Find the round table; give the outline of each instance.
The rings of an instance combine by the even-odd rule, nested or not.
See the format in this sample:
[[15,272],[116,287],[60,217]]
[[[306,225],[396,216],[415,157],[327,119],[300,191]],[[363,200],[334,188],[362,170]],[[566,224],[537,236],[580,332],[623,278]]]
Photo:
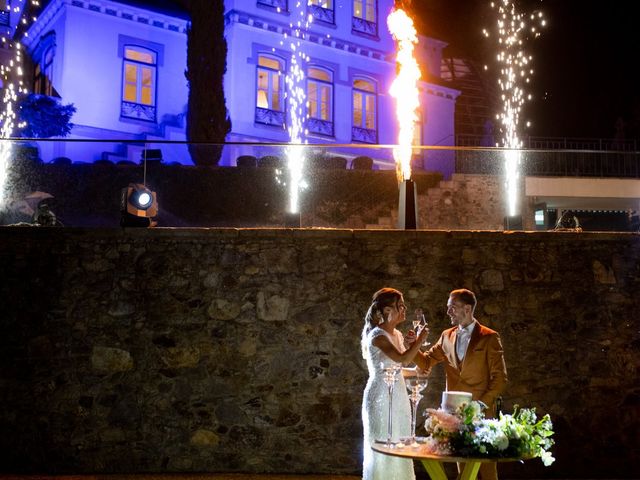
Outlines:
[[495,458],[461,457],[438,455],[427,452],[425,445],[411,446],[400,444],[389,446],[385,443],[380,443],[376,442],[371,445],[372,449],[377,452],[389,455],[420,460],[432,480],[447,480],[443,464],[449,462],[457,462],[464,463],[464,467],[462,472],[459,477],[459,480],[476,480],[481,463],[496,462],[507,462],[522,461],[526,459],[522,458]]

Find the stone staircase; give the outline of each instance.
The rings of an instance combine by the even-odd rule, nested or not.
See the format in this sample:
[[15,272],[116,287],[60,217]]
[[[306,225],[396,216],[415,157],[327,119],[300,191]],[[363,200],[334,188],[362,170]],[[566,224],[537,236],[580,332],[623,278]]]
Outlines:
[[397,228],[398,214],[398,209],[393,209],[388,216],[378,217],[377,222],[378,223],[368,224],[365,225],[365,229],[370,230],[384,230],[393,229]]
[[[422,208],[429,203],[429,199],[442,196],[443,191],[449,191],[454,188],[454,181],[452,180],[447,181],[441,180],[437,187],[433,187],[417,195],[418,215],[420,217],[420,212]],[[382,216],[378,218],[376,223],[366,224],[365,229],[370,230],[388,230],[397,228],[398,220],[398,209],[394,208],[388,216]],[[420,218],[418,219],[418,228],[426,228],[421,225]]]
[[[501,183],[495,176],[472,174],[466,174],[454,173],[450,180],[441,180],[437,185],[419,193],[417,197],[418,221],[418,229],[501,229],[503,210],[500,187]],[[388,216],[380,216],[376,223],[366,224],[365,229],[378,230],[393,229],[397,228],[398,213],[397,209],[393,209]]]

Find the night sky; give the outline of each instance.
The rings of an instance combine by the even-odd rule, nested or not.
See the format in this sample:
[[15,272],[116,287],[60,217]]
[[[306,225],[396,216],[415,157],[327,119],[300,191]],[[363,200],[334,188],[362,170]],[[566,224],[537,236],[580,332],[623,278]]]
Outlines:
[[[594,3],[575,0],[523,0],[517,4],[522,11],[529,12],[539,9],[543,11],[548,24],[539,38],[529,42],[525,48],[534,55],[533,66],[535,71],[528,90],[535,98],[526,104],[522,117],[533,123],[526,131],[533,136],[599,138],[612,138],[616,132],[616,121],[620,116],[624,121],[626,138],[640,138],[640,81],[632,72],[640,52],[635,15],[630,11],[629,3],[616,0]],[[495,10],[490,9],[488,0],[413,0],[412,7],[421,16],[421,20],[433,34],[450,42],[451,46],[486,63],[494,56],[489,49],[490,43],[481,34],[482,27],[492,27],[495,23]]]

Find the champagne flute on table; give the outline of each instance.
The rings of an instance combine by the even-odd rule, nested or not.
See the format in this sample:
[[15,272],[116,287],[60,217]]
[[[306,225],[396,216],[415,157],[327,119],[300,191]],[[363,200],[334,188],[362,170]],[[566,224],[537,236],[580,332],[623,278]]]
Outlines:
[[409,445],[412,446],[418,446],[418,442],[416,440],[416,434],[417,408],[420,401],[423,397],[421,393],[426,387],[428,383],[428,378],[426,374],[417,368],[414,373],[405,379],[405,383],[409,393],[409,398],[411,406],[411,435]]
[[387,443],[386,441],[386,447],[394,447],[392,436],[393,438],[392,407],[394,386],[398,378],[398,375],[402,369],[400,365],[385,366],[384,362],[380,362],[380,367],[383,371],[383,379],[388,388],[388,394],[389,398],[388,405]]
[[[415,316],[413,320],[412,320],[414,331],[416,333],[416,337],[424,328],[428,328],[428,323],[426,320],[423,310],[419,308],[415,310]],[[430,345],[430,342],[425,339],[422,346],[426,346]]]

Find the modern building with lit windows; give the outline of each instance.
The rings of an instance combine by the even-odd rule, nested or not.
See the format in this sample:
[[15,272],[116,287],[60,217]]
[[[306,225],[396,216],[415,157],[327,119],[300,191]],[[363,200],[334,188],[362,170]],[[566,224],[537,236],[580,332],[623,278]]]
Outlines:
[[[28,33],[24,43],[34,62],[34,92],[60,97],[62,104],[73,103],[77,110],[72,120],[74,125],[70,139],[115,140],[92,146],[90,158],[85,153],[87,144],[58,142],[39,145],[45,162],[57,157],[139,161],[144,144],[160,140],[184,141],[188,86],[185,78],[188,14],[168,1],[136,0],[49,0]],[[394,101],[388,92],[396,73],[395,44],[385,22],[394,5],[394,0],[313,0],[304,7],[304,21],[310,20],[300,44],[308,60],[302,64],[307,102],[306,141],[312,144],[390,145],[396,143],[397,129]],[[291,39],[298,9],[296,0],[229,0],[225,2],[225,33],[228,46],[227,71],[224,82],[226,102],[232,126],[227,142],[288,142],[287,87],[285,80],[292,60]],[[455,104],[459,92],[439,82],[442,51],[446,43],[421,36],[416,51],[425,81],[420,83],[421,111],[415,142],[426,145],[453,145]],[[393,168],[387,150],[379,149],[377,156],[369,149],[350,148],[339,153],[351,157],[362,154],[373,156],[377,168]],[[186,147],[163,144],[164,161],[192,164]],[[444,159],[440,165],[429,165],[446,173],[453,170],[453,159]],[[235,165],[235,158],[224,154],[220,165]],[[116,140],[140,140],[140,146],[120,143]],[[419,155],[415,165],[423,167]]]

